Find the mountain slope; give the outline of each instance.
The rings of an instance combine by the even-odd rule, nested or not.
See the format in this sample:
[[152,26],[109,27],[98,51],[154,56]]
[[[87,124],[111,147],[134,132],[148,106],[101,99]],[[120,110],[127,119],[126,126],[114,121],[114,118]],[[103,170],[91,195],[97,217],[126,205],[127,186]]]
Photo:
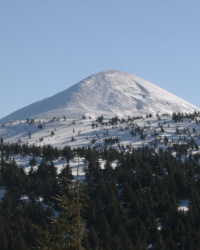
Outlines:
[[187,113],[191,113],[195,111],[199,111],[199,109],[193,105],[153,84],[143,79],[125,72],[115,71],[105,71],[91,76],[79,82],[68,89],[53,96],[37,102],[23,108],[11,114],[0,120],[0,121],[17,120],[21,120],[29,118],[46,118],[61,117],[65,116],[69,118],[79,118],[83,115],[90,116],[95,116],[102,115],[112,117],[116,115],[119,116],[136,116],[150,114],[180,112]]

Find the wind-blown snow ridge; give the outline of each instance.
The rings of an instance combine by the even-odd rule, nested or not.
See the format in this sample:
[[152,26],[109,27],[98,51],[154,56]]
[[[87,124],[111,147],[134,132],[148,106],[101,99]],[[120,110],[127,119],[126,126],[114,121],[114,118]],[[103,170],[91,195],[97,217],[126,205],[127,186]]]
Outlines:
[[83,115],[90,116],[95,116],[102,115],[112,117],[116,115],[121,117],[151,114],[153,115],[157,114],[177,112],[186,113],[192,113],[195,111],[200,111],[200,109],[171,93],[141,78],[125,72],[117,71],[105,71],[93,75],[79,82],[66,90],[59,93],[53,96],[37,102],[23,108],[11,114],[0,120],[0,121],[17,120],[21,120],[29,118],[49,118],[66,116],[68,118],[79,118]]

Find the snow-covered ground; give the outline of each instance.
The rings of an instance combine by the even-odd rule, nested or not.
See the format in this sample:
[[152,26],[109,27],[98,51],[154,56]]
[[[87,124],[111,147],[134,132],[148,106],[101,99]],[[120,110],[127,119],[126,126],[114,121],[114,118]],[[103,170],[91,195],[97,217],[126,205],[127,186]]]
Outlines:
[[189,202],[191,201],[187,200],[180,200],[179,202],[178,211],[180,211],[187,212],[189,209]]
[[199,146],[200,144],[200,124],[198,121],[199,117],[196,117],[197,120],[185,119],[179,122],[173,121],[171,116],[161,116],[159,117],[155,117],[136,119],[132,121],[127,120],[122,122],[118,121],[113,126],[108,119],[103,120],[103,123],[96,122],[96,119],[70,119],[58,118],[54,120],[35,120],[31,123],[24,120],[20,121],[16,121],[0,124],[0,138],[2,138],[4,142],[9,143],[34,144],[38,146],[51,145],[62,149],[65,146],[71,146],[72,148],[83,147],[89,147],[87,146],[98,148],[104,147],[106,142],[111,141],[106,145],[118,148],[123,145],[125,147],[139,147],[147,145],[152,147],[156,145],[164,148],[175,143],[184,144],[193,138]]
[[37,102],[23,108],[15,112],[0,120],[2,123],[11,120],[23,120],[29,118],[37,118],[41,119],[66,116],[68,118],[80,118],[82,115],[94,117],[102,115],[106,117],[112,117],[116,115],[122,117],[143,115],[152,114],[152,115],[175,112],[192,113],[200,109],[173,94],[141,78],[128,73],[112,70],[114,71],[105,71],[92,75],[69,88],[53,96]]
[[[69,146],[73,148],[84,147],[90,147],[99,150],[105,147],[112,147],[121,150],[126,151],[136,148],[146,146],[153,148],[156,152],[159,148],[166,149],[171,147],[171,153],[175,158],[177,154],[177,150],[173,149],[173,145],[188,144],[192,140],[197,144],[188,146],[186,154],[199,154],[200,136],[200,124],[198,115],[193,119],[185,118],[175,122],[170,115],[164,116],[143,118],[130,120],[131,119],[121,120],[104,119],[100,122],[97,122],[95,118],[77,119],[73,119],[57,118],[53,120],[34,120],[30,121],[24,120],[5,123],[0,124],[0,137],[4,143],[14,143],[40,146],[49,145],[62,149],[66,146]],[[77,168],[79,165],[78,177],[82,179],[84,178],[83,168],[87,165],[84,158],[79,158],[75,157],[69,164],[75,177],[77,176]],[[13,159],[17,162],[17,164],[27,172],[31,169],[29,163],[32,157],[28,155],[24,156],[18,155],[13,155]],[[59,173],[66,164],[66,160],[60,159],[54,159],[54,163]],[[35,157],[36,164],[33,168],[37,168],[41,161],[41,157]],[[106,162],[99,158],[100,167],[104,168]],[[118,162],[113,162],[112,167],[116,166]]]

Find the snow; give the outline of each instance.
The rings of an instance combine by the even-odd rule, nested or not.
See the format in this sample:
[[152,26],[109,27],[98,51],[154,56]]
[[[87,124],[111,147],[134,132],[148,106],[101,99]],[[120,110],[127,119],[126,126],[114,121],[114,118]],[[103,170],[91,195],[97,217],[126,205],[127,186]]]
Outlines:
[[179,211],[188,212],[189,208],[189,202],[191,201],[187,200],[179,200],[178,212]]
[[84,167],[88,166],[87,165],[85,161],[85,158],[80,157],[76,157],[70,161],[69,165],[72,171],[72,175],[76,178],[80,179],[78,180],[83,180],[85,176],[84,169]]
[[158,231],[162,230],[163,227],[162,222],[158,217],[155,222],[157,227],[157,229]]
[[[0,124],[0,138],[3,138],[5,143],[21,143],[38,146],[50,145],[55,146],[61,149],[66,146],[69,146],[73,148],[84,147],[96,148],[97,150],[101,150],[105,145],[105,138],[118,138],[120,142],[106,146],[109,148],[115,148],[119,150],[129,151],[129,149],[146,146],[155,148],[155,152],[160,148],[166,149],[164,148],[172,147],[172,155],[176,158],[176,152],[173,148],[173,144],[182,144],[187,143],[188,140],[194,139],[197,144],[200,145],[200,123],[189,119],[183,119],[183,121],[175,123],[170,116],[162,116],[158,117],[153,117],[137,119],[130,121],[119,122],[114,125],[109,124],[109,119],[104,119],[102,124],[96,122],[96,119],[55,119],[54,121],[46,120],[36,120],[30,125],[25,120],[5,123],[3,127]],[[84,179],[84,168],[87,167],[87,163],[85,159],[77,156],[69,162],[69,166],[71,167],[73,176],[77,178],[77,168],[79,165],[78,174],[78,179]],[[26,156],[14,154],[9,157],[17,162],[18,165],[28,173],[32,167],[28,164],[32,158],[32,155],[26,155]],[[53,161],[58,173],[67,165],[66,159],[58,158]],[[146,135],[146,139],[141,139],[139,134],[131,135],[132,128],[136,130],[142,128]],[[199,152],[198,148],[188,148],[188,154],[198,154]],[[32,168],[36,170],[41,161],[41,157],[35,157],[36,165]],[[103,159],[99,159],[101,169],[103,169],[106,163]],[[182,132],[180,135],[176,134],[177,125]],[[115,161],[110,164],[114,168],[118,165],[117,161]],[[43,125],[43,129],[38,129],[38,125],[42,123]],[[165,146],[165,138],[169,139],[168,142]],[[165,132],[161,132],[161,125]],[[54,136],[51,135],[51,131],[54,131]],[[73,141],[71,140],[72,136],[76,139]],[[31,132],[31,138],[29,138],[29,132]],[[185,209],[180,206],[179,210]],[[93,127],[92,124],[98,124]],[[43,138],[42,142],[39,138]]]
[[144,115],[148,114],[167,113],[171,114],[172,112],[191,113],[200,109],[191,104],[163,89],[141,78],[128,73],[112,70],[114,71],[106,71],[95,74],[79,82],[68,89],[61,92],[53,96],[37,102],[23,108],[15,112],[0,120],[0,122],[5,122],[11,120],[23,120],[30,118],[41,119],[66,116],[68,118],[79,118],[83,115],[94,117],[101,115],[108,117],[113,117],[116,115],[122,117]]
[[[40,146],[49,145],[60,148],[67,146],[74,148],[83,147],[89,147],[101,150],[104,146],[116,148],[120,150],[129,150],[129,148],[136,148],[146,146],[163,149],[173,145],[174,143],[179,144],[187,143],[188,140],[195,139],[196,143],[200,145],[200,120],[197,115],[196,121],[188,118],[176,123],[172,120],[171,112],[190,113],[199,109],[185,101],[147,81],[135,76],[124,72],[116,71],[107,71],[93,75],[78,83],[66,90],[54,96],[30,105],[8,116],[0,121],[0,137],[6,143],[16,143]],[[84,178],[83,168],[88,165],[81,157],[78,164],[78,157],[69,162],[69,164],[75,177],[77,174],[77,166],[79,165],[78,174],[80,178]],[[14,155],[14,160],[27,172],[31,169],[29,162],[33,156],[28,156]],[[53,162],[59,173],[67,163],[61,159],[57,159]],[[110,120],[117,115],[119,118],[126,117],[124,122],[119,121],[115,124],[111,126]],[[118,138],[119,142],[105,146],[105,139]],[[130,132],[142,129],[145,136],[142,140],[140,135],[137,131],[133,136]],[[199,153],[198,149],[188,149],[188,154],[192,152],[192,154]],[[103,114],[103,124],[95,120]],[[34,169],[40,164],[42,158],[38,157]],[[100,165],[103,169],[106,163],[100,159]],[[130,118],[138,116],[143,118],[128,120],[128,115]],[[113,168],[117,166],[117,161],[110,164]],[[172,149],[172,155],[176,158],[176,152]],[[165,113],[157,118],[156,113]],[[164,141],[167,137],[168,145],[165,145]],[[175,133],[178,127],[180,134]],[[151,113],[152,117],[145,118]],[[164,131],[161,132],[161,125]],[[184,137],[186,137],[186,141],[184,142]]]
[[[197,144],[200,145],[200,123],[187,119],[180,123],[176,123],[173,121],[171,116],[163,116],[159,118],[155,117],[137,119],[133,121],[129,122],[118,123],[112,126],[106,118],[105,124],[96,123],[96,119],[66,119],[61,118],[54,121],[46,120],[35,120],[30,126],[25,120],[12,122],[13,123],[4,123],[4,127],[0,126],[0,138],[3,138],[5,143],[17,143],[34,144],[37,146],[51,145],[62,149],[65,146],[70,146],[73,148],[90,146],[99,149],[105,146],[105,138],[118,138],[119,142],[108,146],[118,148],[123,145],[125,147],[141,147],[145,145],[154,146],[156,140],[160,141],[158,146],[165,148],[164,140],[165,136],[171,144],[171,146],[175,143],[187,143],[182,139],[187,136],[187,140],[193,138],[194,138]],[[146,136],[145,139],[141,139],[139,134],[131,135],[131,130],[136,130],[142,128]],[[31,158],[31,157],[25,157],[19,161],[18,161],[20,165],[28,165]],[[180,131],[186,130],[180,134],[175,133],[178,125]],[[43,125],[43,129],[38,129],[38,125],[42,123]],[[64,163],[60,162],[56,163],[61,168]],[[159,124],[163,126],[164,132],[161,132]],[[37,162],[40,163],[40,159],[36,159]],[[92,128],[92,124],[98,124],[96,125]],[[53,130],[54,135],[50,135]],[[29,133],[32,135],[29,137]],[[193,148],[193,153],[195,153]]]

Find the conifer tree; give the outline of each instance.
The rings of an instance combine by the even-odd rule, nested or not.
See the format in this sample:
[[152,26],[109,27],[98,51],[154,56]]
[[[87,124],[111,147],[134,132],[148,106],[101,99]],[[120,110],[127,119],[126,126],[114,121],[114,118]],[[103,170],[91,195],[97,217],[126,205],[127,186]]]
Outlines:
[[52,225],[52,230],[49,232],[44,231],[40,228],[38,228],[41,234],[42,238],[38,241],[39,245],[38,249],[59,250],[65,249],[70,250],[83,250],[82,241],[84,236],[85,226],[85,222],[81,216],[81,212],[83,209],[83,205],[84,199],[82,191],[82,186],[79,180],[76,180],[72,185],[71,189],[67,191],[67,193],[61,196],[56,196],[55,199],[58,203],[59,209],[59,216],[50,218]]

